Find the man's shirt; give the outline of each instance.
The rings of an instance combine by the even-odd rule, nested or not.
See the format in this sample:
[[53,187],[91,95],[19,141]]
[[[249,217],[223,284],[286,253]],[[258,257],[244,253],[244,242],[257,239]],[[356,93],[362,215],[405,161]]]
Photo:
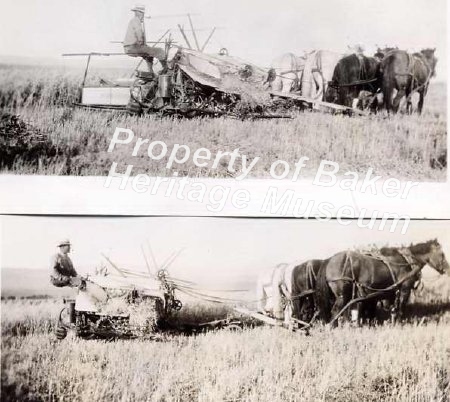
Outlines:
[[123,44],[125,46],[140,44],[142,45],[146,43],[145,33],[143,28],[143,24],[138,17],[134,17],[129,23],[126,34]]
[[67,277],[76,277],[77,273],[70,258],[67,254],[59,253],[52,257],[50,269],[51,269],[51,276],[57,278],[62,276]]

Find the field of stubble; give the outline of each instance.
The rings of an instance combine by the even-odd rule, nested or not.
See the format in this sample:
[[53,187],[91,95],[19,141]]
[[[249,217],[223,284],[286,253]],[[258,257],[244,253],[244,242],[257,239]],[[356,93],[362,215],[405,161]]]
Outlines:
[[[389,117],[385,113],[364,117],[348,117],[308,111],[298,114],[291,120],[273,120],[243,121],[226,118],[181,120],[148,116],[139,118],[116,112],[103,112],[74,109],[69,105],[75,100],[82,73],[76,70],[43,69],[28,67],[0,66],[0,140],[1,172],[24,174],[107,175],[113,161],[125,168],[126,164],[134,164],[133,173],[146,173],[151,175],[168,176],[177,171],[180,176],[229,178],[240,174],[239,170],[232,174],[227,169],[227,163],[220,164],[217,169],[199,168],[190,160],[184,164],[166,170],[164,161],[152,161],[146,154],[131,157],[132,146],[122,147],[111,153],[106,152],[116,126],[132,129],[137,137],[164,141],[170,150],[176,143],[189,146],[192,151],[205,146],[214,155],[218,150],[231,151],[237,148],[251,160],[257,156],[261,158],[251,173],[251,177],[269,177],[269,166],[278,159],[286,160],[292,166],[302,155],[310,158],[301,178],[314,175],[321,160],[329,160],[339,163],[341,173],[352,171],[365,173],[370,166],[376,174],[404,179],[442,181],[446,179],[447,145],[446,85],[431,83],[422,116],[401,114]],[[11,115],[17,116],[19,120],[11,124]]]
[[[69,337],[59,343],[52,333],[61,302],[54,300],[2,300],[2,401],[18,400],[117,401],[335,401],[345,402],[377,401],[447,401],[450,397],[450,288],[448,276],[426,281],[425,288],[411,301],[408,319],[401,325],[386,324],[374,327],[355,327],[345,326],[332,330],[319,325],[307,336],[277,328],[262,327],[248,328],[240,332],[218,331],[192,336],[171,336],[161,341],[88,341]],[[203,304],[188,306],[178,313],[177,319],[196,321],[209,320],[226,315],[226,309]]]

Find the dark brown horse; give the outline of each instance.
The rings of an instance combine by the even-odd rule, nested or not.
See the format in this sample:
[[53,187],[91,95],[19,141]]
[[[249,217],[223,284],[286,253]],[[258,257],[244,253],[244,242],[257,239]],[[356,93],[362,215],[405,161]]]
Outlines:
[[327,260],[313,259],[296,266],[292,271],[292,284],[291,288],[292,314],[294,317],[307,322],[311,321],[316,310],[315,299],[314,294],[315,292],[317,276],[321,266]]
[[[382,84],[382,89],[384,100],[384,104],[389,113],[390,109],[395,113],[398,111],[401,99],[406,96],[407,102],[407,111],[409,114],[412,110],[412,105],[411,98],[414,92],[418,92],[420,97],[418,105],[418,110],[419,114],[422,112],[425,96],[427,92],[430,80],[435,74],[435,70],[437,62],[435,55],[435,49],[425,49],[420,52],[412,54],[402,50],[394,50],[386,54],[381,62]],[[398,92],[393,100],[394,88]]]
[[352,54],[341,59],[337,64],[334,70],[333,76],[328,88],[326,95],[326,101],[343,105],[349,107],[353,107],[353,102],[358,99],[361,91],[369,92],[374,96],[381,87],[380,61],[373,57],[368,57],[361,55]]
[[437,240],[433,240],[408,247],[380,249],[379,255],[368,255],[353,251],[341,252],[330,258],[327,264],[323,264],[319,272],[316,286],[318,303],[322,317],[326,322],[337,322],[336,318],[343,313],[343,309],[353,300],[360,299],[368,308],[376,308],[376,300],[387,300],[394,302],[395,312],[401,318],[413,287],[418,278],[423,267],[427,264],[441,274],[447,272],[450,276],[450,268],[441,246]]
[[398,50],[398,47],[390,47],[386,46],[383,48],[378,47],[376,52],[374,55],[374,57],[380,61],[384,60],[383,59],[386,55],[388,53],[395,50]]

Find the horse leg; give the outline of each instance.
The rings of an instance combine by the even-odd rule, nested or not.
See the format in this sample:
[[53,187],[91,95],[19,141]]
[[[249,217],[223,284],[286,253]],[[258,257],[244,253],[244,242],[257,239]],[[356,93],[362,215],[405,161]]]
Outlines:
[[307,322],[310,322],[313,316],[314,312],[314,301],[312,296],[306,296],[305,299],[304,306],[304,310],[303,308],[304,313],[300,319],[301,319]]
[[314,73],[313,76],[315,82],[316,88],[316,92],[315,99],[319,100],[323,100],[325,94],[326,88],[324,84],[322,75],[318,73]]
[[405,92],[406,96],[406,111],[408,115],[411,115],[412,113],[412,93],[410,90],[410,88],[407,88]]
[[389,313],[390,317],[389,317],[391,324],[392,324],[396,323],[398,319],[399,301],[399,290],[397,290],[383,301],[383,306]]
[[[344,302],[346,301],[344,297],[344,295],[341,295],[337,296],[334,304],[333,305],[331,313],[332,319],[342,310],[346,303]],[[334,327],[336,327],[338,324],[338,320],[335,320],[333,326]]]
[[284,310],[284,324],[288,326],[289,326],[290,329],[292,324],[293,310],[291,304],[292,303],[287,303],[287,304]]
[[392,106],[394,113],[397,113],[398,111],[401,99],[405,96],[406,93],[404,88],[401,88],[397,93],[393,101],[393,105]]
[[369,101],[368,109],[372,112],[371,113],[377,114],[378,108],[378,98],[376,93]]
[[348,101],[348,90],[346,87],[343,87],[339,88],[339,99],[338,104],[345,106],[351,107],[352,105],[350,104],[349,106]]
[[407,114],[410,115],[412,114],[412,102],[410,97],[407,98],[406,108]]
[[389,114],[392,108],[393,84],[387,75],[385,74],[383,78],[382,90],[383,96],[383,100],[384,106],[388,113]]
[[427,91],[426,88],[421,89],[423,90],[419,90],[419,95],[418,110],[419,116],[422,112],[422,111],[424,103],[424,99]]
[[375,317],[378,323],[382,324],[385,320],[389,319],[392,319],[392,314],[394,310],[395,297],[391,296],[388,296],[383,299],[378,301],[375,307]]
[[378,301],[375,299],[363,302],[363,316],[362,318],[370,324],[371,324],[375,321],[376,317],[377,307]]
[[400,290],[399,300],[398,307],[399,318],[404,318],[405,314],[405,308],[410,296],[411,291],[411,287],[407,286],[403,286]]
[[265,291],[264,286],[262,283],[259,283],[257,289],[257,297],[258,311],[262,313],[266,312],[265,311],[266,304],[267,300],[267,295]]
[[349,312],[350,314],[350,321],[351,325],[358,326],[359,326],[362,321],[364,313],[364,308],[363,303],[360,302],[353,305]]
[[293,308],[293,312],[292,314],[294,318],[301,319],[301,313],[303,305],[303,301],[302,298],[296,298],[296,299],[292,301]]

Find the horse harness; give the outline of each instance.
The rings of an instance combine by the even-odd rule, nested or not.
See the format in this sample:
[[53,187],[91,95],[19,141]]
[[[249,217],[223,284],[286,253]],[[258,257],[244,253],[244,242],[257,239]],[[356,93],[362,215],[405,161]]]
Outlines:
[[[317,277],[314,271],[313,265],[311,261],[308,261],[306,267],[307,281],[308,285],[308,289],[300,293],[295,295],[291,295],[287,289],[284,283],[280,285],[281,294],[283,299],[283,305],[285,306],[292,303],[295,300],[300,299],[304,297],[309,296],[315,293],[315,285]],[[282,267],[283,271],[283,277],[286,266]]]
[[359,71],[359,79],[356,81],[350,82],[352,83],[339,84],[333,81],[329,81],[329,86],[337,89],[346,87],[350,87],[370,84],[377,81],[378,77],[367,79],[362,78],[367,76],[367,73],[366,68],[364,62],[364,57],[363,55],[355,54],[358,60],[360,66]]
[[[407,53],[408,59],[408,65],[406,73],[396,73],[396,75],[401,76],[411,76],[410,92],[409,97],[411,97],[414,92],[417,92],[428,86],[430,80],[433,73],[433,69],[419,56],[413,54]],[[417,80],[415,73],[415,66],[417,60],[422,63],[429,72],[427,77],[424,83],[416,88],[414,88],[414,85]]]
[[[417,260],[408,248],[396,249],[405,261],[405,263],[393,263],[399,265],[407,265],[412,269],[409,273],[400,279],[396,276],[387,258],[386,258],[380,253],[367,252],[362,254],[380,261],[382,261],[387,268],[391,276],[393,283],[392,285],[386,288],[374,288],[368,285],[366,285],[357,281],[355,276],[353,264],[349,252],[346,253],[346,257],[342,274],[343,274],[343,277],[332,280],[332,282],[343,281],[352,282],[352,299],[357,297],[357,293],[364,294],[362,290],[373,292],[378,292],[382,293],[394,290],[396,291],[396,305],[398,302],[400,286],[409,278],[416,277],[420,285],[420,271],[422,267],[417,261]],[[347,261],[351,262],[350,263],[351,277],[345,276],[347,267]]]

